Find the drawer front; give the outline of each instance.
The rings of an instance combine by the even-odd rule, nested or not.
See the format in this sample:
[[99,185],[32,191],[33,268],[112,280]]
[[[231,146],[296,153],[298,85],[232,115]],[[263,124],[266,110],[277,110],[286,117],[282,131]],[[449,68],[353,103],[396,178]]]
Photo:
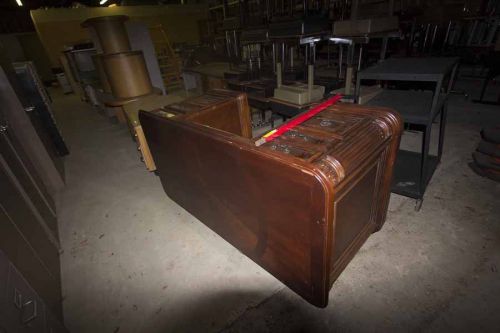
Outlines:
[[[15,225],[32,248],[36,251],[38,256],[49,270],[53,278],[59,280],[59,271],[60,267],[58,250],[51,237],[45,222],[32,204],[29,198],[19,184],[17,180],[1,155],[0,156],[0,187],[0,204],[5,211],[5,213]],[[7,253],[14,264],[19,267],[18,262],[8,253]],[[22,269],[24,275],[27,275]],[[0,239],[3,238],[1,234]]]
[[14,332],[46,332],[45,313],[45,308],[41,300],[27,282],[12,264],[10,263],[5,306],[4,316],[8,328]]
[[56,238],[58,237],[57,223],[55,211],[55,207],[45,188],[45,186],[38,181],[38,176],[35,169],[34,171],[26,158],[22,159],[22,152],[19,147],[15,147],[13,142],[7,134],[7,132],[0,132],[0,153],[11,171],[14,175],[25,192]]

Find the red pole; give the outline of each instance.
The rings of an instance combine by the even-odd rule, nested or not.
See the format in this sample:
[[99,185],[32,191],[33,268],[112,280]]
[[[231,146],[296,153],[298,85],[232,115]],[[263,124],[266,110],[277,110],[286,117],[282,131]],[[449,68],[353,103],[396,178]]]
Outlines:
[[260,139],[255,142],[255,146],[259,146],[267,142],[271,141],[304,122],[308,120],[320,112],[339,101],[343,96],[338,94],[318,105],[288,122],[284,124],[278,128],[271,131],[262,136]]

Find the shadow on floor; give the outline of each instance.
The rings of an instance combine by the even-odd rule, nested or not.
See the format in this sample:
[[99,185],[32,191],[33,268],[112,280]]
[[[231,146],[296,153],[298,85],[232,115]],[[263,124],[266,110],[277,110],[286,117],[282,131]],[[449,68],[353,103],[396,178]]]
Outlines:
[[[283,289],[258,303],[252,303],[252,300],[262,299],[264,291],[254,291],[228,290],[221,292],[203,295],[191,300],[179,303],[178,307],[169,313],[162,313],[161,308],[151,317],[146,320],[142,331],[147,332],[234,332],[238,331],[257,332],[324,332],[326,327],[313,320],[313,312],[323,311],[302,300],[292,299],[282,294]],[[270,303],[277,304],[263,316],[255,311],[265,304]],[[239,317],[244,315],[254,317],[255,320],[246,320],[244,326],[236,324]],[[272,316],[289,318],[286,322],[276,322]],[[245,307],[240,307],[241,303],[246,303]]]

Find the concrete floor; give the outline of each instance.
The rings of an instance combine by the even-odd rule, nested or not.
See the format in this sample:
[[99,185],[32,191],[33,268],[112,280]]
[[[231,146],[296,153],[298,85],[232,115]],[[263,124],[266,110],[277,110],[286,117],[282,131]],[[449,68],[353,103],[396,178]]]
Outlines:
[[[370,238],[332,287],[328,308],[320,309],[311,306],[169,199],[164,193],[156,176],[145,171],[126,127],[112,122],[73,96],[55,96],[54,105],[59,123],[71,151],[66,160],[67,187],[59,199],[59,221],[63,253],[61,257],[65,321],[71,332],[220,332],[431,331],[500,331],[500,185],[476,175],[466,166],[478,141],[480,126],[500,120],[499,107],[472,105],[462,96],[451,97],[443,160],[428,188],[422,208],[418,213],[413,209],[416,201],[392,194],[387,221],[383,229]],[[403,145],[411,145],[419,140],[416,133],[406,133]],[[478,81],[458,82],[470,91],[477,91]]]

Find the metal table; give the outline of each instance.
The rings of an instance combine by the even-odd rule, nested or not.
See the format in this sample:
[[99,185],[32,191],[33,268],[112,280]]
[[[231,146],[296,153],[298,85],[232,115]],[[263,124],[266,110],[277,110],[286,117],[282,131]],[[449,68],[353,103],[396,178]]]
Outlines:
[[[404,150],[399,151],[395,167],[392,192],[417,199],[416,210],[420,209],[427,185],[440,161],[443,149],[447,107],[447,98],[452,86],[458,64],[458,58],[391,58],[364,70],[359,73],[356,85],[356,100],[359,95],[362,80],[399,81],[430,82],[435,83],[434,91],[412,90],[391,90],[387,89],[367,103],[367,105],[389,107],[394,109],[400,113],[406,125],[413,125],[417,129],[423,131],[421,153]],[[432,124],[440,115],[440,127],[437,156],[431,155],[429,151]]]

